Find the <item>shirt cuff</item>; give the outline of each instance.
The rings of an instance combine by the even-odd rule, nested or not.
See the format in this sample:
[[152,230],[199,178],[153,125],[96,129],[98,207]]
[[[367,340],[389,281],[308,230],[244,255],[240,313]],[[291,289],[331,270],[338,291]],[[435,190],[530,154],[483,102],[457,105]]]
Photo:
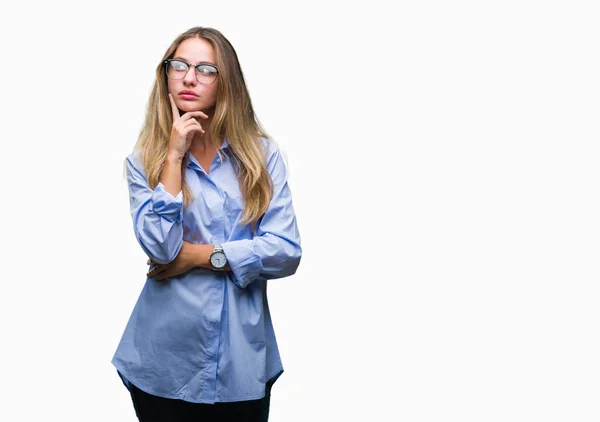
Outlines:
[[263,268],[261,258],[254,251],[253,242],[250,238],[222,243],[221,246],[227,258],[227,261],[231,268],[234,276],[234,283],[240,287],[244,288],[259,276]]
[[176,197],[167,192],[163,184],[160,181],[152,193],[151,200],[151,211],[157,214],[171,222],[181,222],[183,218],[183,194],[181,190]]

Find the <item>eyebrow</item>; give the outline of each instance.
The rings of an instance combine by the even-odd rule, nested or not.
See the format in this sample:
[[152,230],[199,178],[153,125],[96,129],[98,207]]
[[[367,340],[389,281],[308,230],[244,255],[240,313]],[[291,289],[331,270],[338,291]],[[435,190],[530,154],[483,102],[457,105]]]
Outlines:
[[[177,57],[173,57],[173,59],[179,59],[187,62],[190,63],[190,61],[185,58],[184,58],[180,56],[175,56]],[[202,64],[207,64],[216,67],[216,65],[210,62],[200,62],[194,65],[197,65],[195,66]]]

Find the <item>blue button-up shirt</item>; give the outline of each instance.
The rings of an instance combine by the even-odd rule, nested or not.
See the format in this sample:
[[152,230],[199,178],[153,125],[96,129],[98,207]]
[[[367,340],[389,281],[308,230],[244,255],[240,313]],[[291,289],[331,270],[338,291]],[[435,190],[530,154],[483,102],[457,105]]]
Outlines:
[[125,160],[130,196],[130,207],[136,238],[147,255],[158,263],[169,263],[177,256],[184,240],[191,243],[221,245],[232,271],[217,272],[197,267],[184,274],[161,281],[147,278],[112,361],[127,386],[129,382],[153,395],[199,403],[229,402],[257,399],[265,396],[265,383],[283,371],[267,300],[267,280],[285,277],[295,273],[301,258],[300,238],[287,179],[287,169],[282,154],[272,141],[261,139],[267,152],[266,163],[274,188],[272,200],[253,233],[249,225],[240,223],[245,205],[226,141],[221,148],[223,160],[215,156],[208,175],[192,154],[184,175],[194,196],[194,201],[184,208],[182,192],[173,197],[160,182],[154,190],[149,189],[140,157],[132,153]]

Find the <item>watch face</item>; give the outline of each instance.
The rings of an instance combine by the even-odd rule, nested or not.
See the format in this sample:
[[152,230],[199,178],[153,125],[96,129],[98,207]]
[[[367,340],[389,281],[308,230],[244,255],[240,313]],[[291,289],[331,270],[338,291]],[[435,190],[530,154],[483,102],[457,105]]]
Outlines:
[[222,252],[216,252],[211,255],[210,260],[213,267],[218,268],[223,268],[227,262],[225,254]]

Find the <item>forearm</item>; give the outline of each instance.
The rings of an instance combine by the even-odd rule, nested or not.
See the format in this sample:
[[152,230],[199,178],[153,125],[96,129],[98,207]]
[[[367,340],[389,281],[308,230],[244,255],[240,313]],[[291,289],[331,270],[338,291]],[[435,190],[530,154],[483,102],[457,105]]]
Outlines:
[[174,197],[178,195],[182,188],[181,180],[182,178],[182,159],[169,155],[166,160],[164,164],[163,169],[161,173],[159,181],[164,185],[166,191],[170,193]]
[[[193,265],[195,267],[199,267],[209,269],[213,268],[210,262],[210,256],[213,251],[214,245],[210,244],[191,244],[191,250]],[[231,267],[227,264],[224,269],[230,272]]]

